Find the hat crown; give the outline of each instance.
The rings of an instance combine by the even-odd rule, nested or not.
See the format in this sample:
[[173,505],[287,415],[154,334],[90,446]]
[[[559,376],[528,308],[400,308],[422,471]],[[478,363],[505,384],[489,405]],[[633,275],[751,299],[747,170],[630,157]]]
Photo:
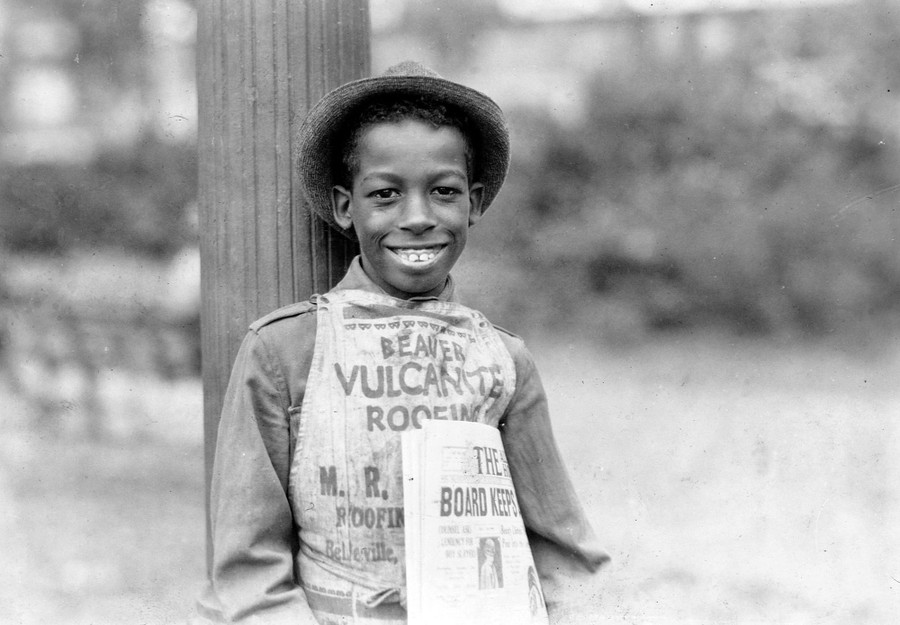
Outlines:
[[383,77],[393,76],[422,77],[441,78],[441,76],[434,71],[415,61],[407,60],[394,65],[385,70]]

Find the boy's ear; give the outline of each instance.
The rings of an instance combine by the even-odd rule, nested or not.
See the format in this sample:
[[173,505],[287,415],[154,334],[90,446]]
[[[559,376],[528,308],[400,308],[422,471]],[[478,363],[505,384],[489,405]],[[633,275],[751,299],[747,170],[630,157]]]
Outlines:
[[469,212],[469,226],[472,226],[479,221],[483,213],[483,199],[484,185],[481,183],[474,183],[469,188],[470,211]]
[[352,217],[350,213],[351,197],[351,192],[338,184],[332,187],[332,209],[335,222],[344,230],[349,230],[352,225]]

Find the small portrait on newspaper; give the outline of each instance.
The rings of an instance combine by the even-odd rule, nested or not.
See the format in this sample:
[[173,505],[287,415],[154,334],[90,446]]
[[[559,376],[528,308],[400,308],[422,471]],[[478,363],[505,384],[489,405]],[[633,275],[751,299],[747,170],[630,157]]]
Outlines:
[[479,589],[484,590],[503,588],[502,559],[499,540],[494,537],[484,537],[480,539],[478,551],[479,577]]
[[537,573],[533,566],[529,566],[528,571],[529,599],[529,605],[530,611],[533,617],[538,617],[542,612],[545,607],[545,602]]

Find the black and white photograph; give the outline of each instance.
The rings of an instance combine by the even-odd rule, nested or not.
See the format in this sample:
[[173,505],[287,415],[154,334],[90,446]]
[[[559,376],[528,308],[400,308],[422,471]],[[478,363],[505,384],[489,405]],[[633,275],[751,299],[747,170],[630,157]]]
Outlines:
[[[551,625],[893,625],[900,604],[900,0],[0,0],[0,503],[0,623],[15,625],[427,625],[476,614],[495,625],[542,622]],[[430,430],[430,446],[411,441]]]

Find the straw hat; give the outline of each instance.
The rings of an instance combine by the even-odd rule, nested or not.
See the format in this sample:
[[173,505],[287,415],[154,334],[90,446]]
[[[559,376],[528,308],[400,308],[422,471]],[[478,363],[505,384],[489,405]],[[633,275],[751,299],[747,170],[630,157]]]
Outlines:
[[331,202],[332,187],[337,183],[332,171],[336,138],[346,126],[347,119],[371,98],[389,95],[406,96],[426,96],[457,107],[467,115],[476,136],[470,137],[475,151],[475,170],[474,181],[484,184],[483,209],[487,208],[495,198],[505,178],[509,162],[509,136],[506,121],[500,108],[493,100],[478,91],[445,79],[417,62],[407,61],[390,67],[382,76],[361,79],[347,83],[326,94],[311,110],[299,130],[298,165],[302,189],[313,211],[345,236],[355,238],[352,231],[344,231],[334,221]]

